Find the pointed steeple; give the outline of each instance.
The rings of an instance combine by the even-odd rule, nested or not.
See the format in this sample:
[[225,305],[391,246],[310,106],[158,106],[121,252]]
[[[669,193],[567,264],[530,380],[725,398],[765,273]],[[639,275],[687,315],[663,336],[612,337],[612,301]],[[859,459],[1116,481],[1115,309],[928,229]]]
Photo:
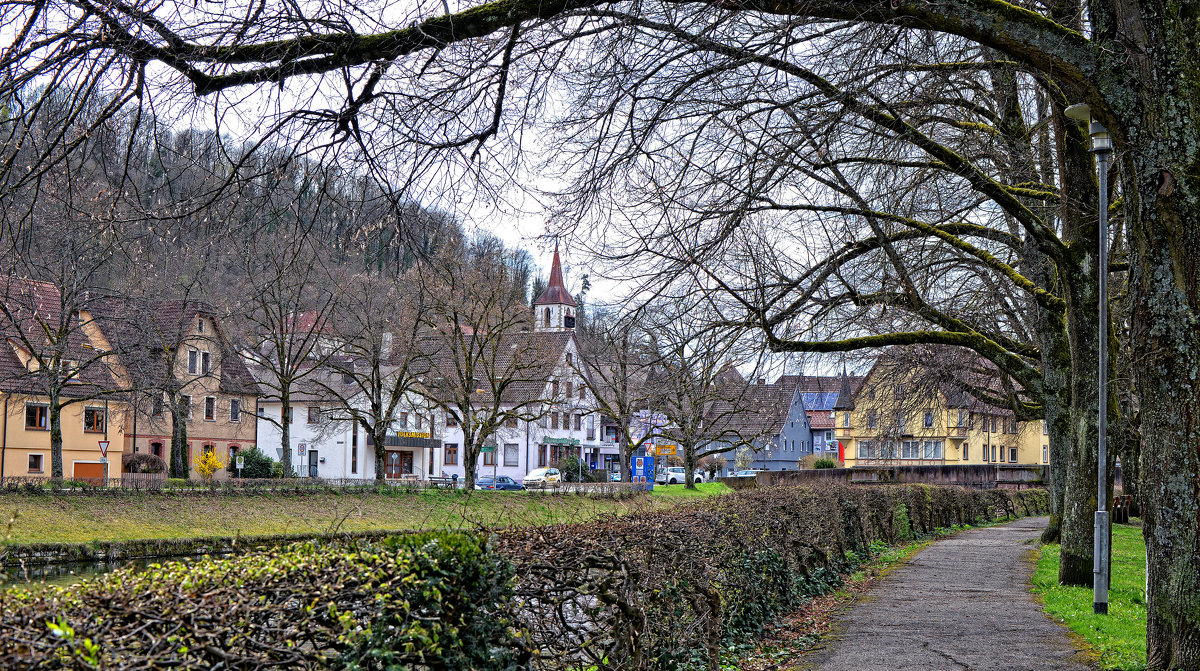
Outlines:
[[547,288],[534,302],[534,306],[551,305],[561,305],[576,307],[575,301],[565,286],[557,241],[556,242],[549,282]]
[[833,406],[834,410],[853,410],[855,406],[854,400],[852,394],[852,389],[849,377],[846,370],[845,364],[843,364],[843,370],[841,375],[837,400]]

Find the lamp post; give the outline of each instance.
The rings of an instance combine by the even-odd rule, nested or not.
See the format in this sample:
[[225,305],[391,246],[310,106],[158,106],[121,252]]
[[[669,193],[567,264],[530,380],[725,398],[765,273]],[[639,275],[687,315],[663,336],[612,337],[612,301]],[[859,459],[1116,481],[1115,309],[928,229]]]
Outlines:
[[1096,156],[1099,191],[1098,198],[1099,255],[1098,259],[1099,275],[1098,317],[1099,321],[1098,412],[1097,505],[1094,522],[1094,589],[1093,608],[1095,614],[1108,614],[1110,518],[1107,508],[1107,487],[1106,462],[1108,346],[1107,342],[1108,310],[1108,230],[1107,219],[1108,163],[1112,148],[1111,136],[1104,126],[1092,118],[1089,106],[1081,103],[1068,107],[1064,112],[1069,118],[1088,123],[1092,146],[1091,150]]

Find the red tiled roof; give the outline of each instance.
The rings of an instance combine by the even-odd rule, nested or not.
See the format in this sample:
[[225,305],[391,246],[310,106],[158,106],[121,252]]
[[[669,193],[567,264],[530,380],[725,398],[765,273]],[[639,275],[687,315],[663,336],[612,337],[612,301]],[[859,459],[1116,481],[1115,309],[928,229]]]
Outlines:
[[807,414],[811,428],[816,429],[831,429],[835,428],[835,421],[830,412],[826,411],[808,411]]

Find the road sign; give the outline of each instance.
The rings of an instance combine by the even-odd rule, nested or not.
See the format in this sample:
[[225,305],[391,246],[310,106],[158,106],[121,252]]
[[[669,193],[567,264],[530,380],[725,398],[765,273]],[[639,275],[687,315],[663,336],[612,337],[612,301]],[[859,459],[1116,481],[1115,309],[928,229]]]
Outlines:
[[106,458],[107,452],[110,445],[110,441],[106,440],[99,440],[98,443],[102,458]]
[[298,453],[300,456],[304,456],[306,452],[307,447],[306,443],[302,442],[298,444]]
[[236,458],[236,467],[239,471],[244,468],[244,456],[238,455]]
[[677,455],[677,446],[672,444],[673,445],[658,445],[656,449],[656,453],[661,456],[664,455]]
[[480,449],[480,453],[490,453],[495,451],[495,445],[483,445]]

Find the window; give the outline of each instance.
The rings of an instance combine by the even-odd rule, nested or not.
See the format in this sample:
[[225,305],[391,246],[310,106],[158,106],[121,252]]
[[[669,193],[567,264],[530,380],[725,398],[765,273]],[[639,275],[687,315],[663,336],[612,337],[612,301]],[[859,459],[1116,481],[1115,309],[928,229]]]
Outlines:
[[197,322],[197,333],[201,334],[205,333],[205,323],[203,318],[199,318]]
[[574,389],[572,381],[565,381],[564,386],[565,384],[565,397],[570,398],[573,394]]
[[556,412],[550,412],[551,425],[550,429],[558,429],[559,423],[559,414]]
[[445,422],[447,428],[457,427],[458,423],[457,419],[451,414],[447,413],[446,417]]
[[1018,447],[1009,447],[1009,463],[1017,463],[1018,459]]
[[959,410],[957,414],[957,428],[966,428],[968,420],[968,415],[967,411]]
[[44,455],[40,454],[28,454],[28,472],[33,473],[39,473],[43,472],[43,461]]
[[504,456],[503,465],[506,467],[515,467],[519,465],[519,447],[517,443],[506,443],[504,446]]
[[998,447],[996,445],[992,445],[990,449],[991,449],[991,461],[997,461],[997,451]]
[[1042,455],[1042,463],[1048,463],[1048,446],[1043,444]]
[[504,425],[508,428],[517,428],[518,424],[518,419],[514,416],[508,416],[505,420]]
[[423,416],[420,414],[415,414],[415,429],[419,431],[423,428]]
[[999,449],[999,462],[1006,462],[1006,450],[1002,445]]
[[878,411],[874,410],[870,410],[867,414],[867,428],[870,430],[874,430],[878,429],[879,418],[878,415]]
[[997,417],[992,415],[990,423],[990,430],[993,434],[998,432]]
[[962,458],[964,461],[969,460],[969,444],[963,442],[962,453]]
[[211,454],[215,452],[214,446],[210,444],[202,445],[202,454]]
[[851,413],[846,411],[843,415],[843,425],[842,423],[843,428],[849,428],[851,421]]
[[567,352],[565,356],[565,360],[567,365],[570,366],[572,365],[573,359],[572,353]]
[[544,309],[544,326],[548,328],[551,327],[551,312],[548,307]]
[[560,389],[559,388],[559,381],[555,380],[551,382],[552,392],[552,397],[557,398],[559,394]]
[[943,458],[943,441],[925,441],[923,444],[923,458],[928,459],[939,460]]
[[826,431],[825,434],[825,439],[827,442],[833,440],[833,432],[831,431]]
[[578,399],[583,400],[585,399],[585,385],[581,382],[578,388],[577,395],[578,393]]
[[204,403],[204,419],[207,421],[215,421],[215,397],[210,396],[205,398]]
[[931,411],[925,411],[923,415],[923,427],[927,429],[932,428],[934,424],[934,413]]
[[320,416],[321,410],[319,406],[310,406],[307,408],[308,418],[308,424],[318,424],[320,421]]
[[48,405],[34,404],[26,404],[26,418],[25,429],[47,430],[48,426]]
[[205,351],[201,353],[201,373],[206,374],[211,373],[211,355],[209,351]]
[[920,459],[921,455],[921,445],[919,441],[902,441],[900,457],[903,459]]
[[359,426],[357,420],[352,423],[352,433],[351,444],[356,448],[358,444],[359,430]]
[[458,465],[458,445],[454,443],[446,443],[444,446],[444,465]]
[[152,416],[157,417],[162,417],[164,410],[164,398],[161,396],[156,396],[152,402]]
[[229,415],[230,422],[240,422],[240,399],[232,398],[229,402],[229,406],[230,410]]
[[870,459],[877,458],[878,454],[876,444],[874,441],[858,441],[858,458],[863,459]]
[[547,415],[544,414],[538,418],[538,424],[540,428],[547,428]]
[[887,441],[882,446],[879,453],[879,457],[882,459],[896,459],[896,443],[892,441]]
[[196,374],[198,371],[198,362],[199,352],[196,350],[189,350],[188,355],[188,374]]
[[545,445],[539,445],[538,467],[547,467],[547,450]]
[[399,413],[399,418],[398,422],[400,428],[404,429],[408,429],[408,413],[406,412]]
[[574,431],[582,431],[582,415],[576,414],[574,417]]
[[490,451],[483,452],[483,466],[496,466],[496,453],[494,445]]
[[895,426],[897,431],[901,434],[905,434],[905,417],[903,412],[895,412]]
[[1043,435],[1048,435],[1048,426],[1044,420],[1040,423],[1042,423],[1042,431]]
[[260,405],[256,407],[257,415],[260,417],[265,417],[266,413],[266,409]]
[[163,444],[160,442],[153,442],[150,446],[150,450],[152,455],[162,458],[163,450]]
[[595,439],[595,415],[588,415],[587,420],[587,440],[591,441]]
[[178,413],[187,419],[191,419],[191,408],[191,395],[180,395],[178,407],[179,407]]
[[294,421],[294,406],[289,406],[285,408],[286,418],[286,422],[291,425]]
[[105,410],[101,408],[85,407],[84,412],[84,432],[101,433],[105,432]]
[[358,456],[358,449],[357,445],[352,445],[351,450],[351,474],[357,474]]
[[894,398],[903,398],[905,394],[905,385],[901,384],[897,384],[894,388]]

